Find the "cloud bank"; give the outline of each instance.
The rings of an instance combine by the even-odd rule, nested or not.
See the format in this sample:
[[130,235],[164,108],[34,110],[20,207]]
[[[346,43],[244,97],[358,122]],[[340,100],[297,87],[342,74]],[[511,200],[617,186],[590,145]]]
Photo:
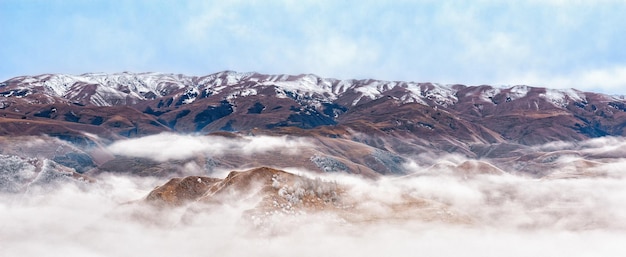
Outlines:
[[[469,179],[445,174],[430,174],[417,177],[374,181],[338,175],[327,175],[322,178],[335,181],[350,188],[345,196],[363,200],[356,206],[360,211],[387,215],[391,218],[354,223],[346,222],[331,213],[277,216],[261,231],[245,220],[244,210],[251,207],[250,203],[184,207],[167,209],[132,202],[143,198],[159,182],[153,179],[118,176],[104,176],[88,188],[68,184],[50,192],[19,196],[0,195],[0,250],[9,256],[127,256],[139,253],[156,256],[184,255],[189,256],[217,255],[222,256],[316,256],[328,254],[346,256],[413,256],[417,253],[441,256],[519,256],[540,255],[593,256],[622,256],[626,251],[622,241],[626,233],[626,178],[551,180],[540,180],[511,176],[480,176]],[[466,218],[467,222],[453,223],[423,220],[420,216],[393,218],[396,212],[386,206],[401,203],[406,195],[443,204],[451,213]]]
[[[126,256],[137,254],[159,256],[183,255],[188,256],[291,256],[298,255],[311,256],[330,255],[353,256],[413,256],[417,254],[443,256],[524,256],[535,255],[574,256],[623,256],[626,252],[623,240],[626,236],[626,175],[623,171],[626,160],[621,150],[625,139],[609,137],[574,143],[550,143],[531,150],[545,152],[580,151],[583,155],[567,155],[579,159],[585,156],[610,156],[600,158],[602,165],[591,167],[589,171],[609,175],[597,176],[581,175],[566,179],[546,177],[541,179],[507,174],[478,174],[471,176],[456,172],[447,165],[435,170],[415,165],[406,165],[413,172],[409,176],[389,177],[373,180],[342,173],[315,173],[299,168],[287,169],[293,173],[312,178],[318,177],[325,181],[334,181],[347,189],[341,197],[353,200],[354,217],[332,212],[285,215],[277,214],[260,228],[250,221],[245,211],[254,207],[256,199],[217,205],[206,205],[199,203],[165,209],[142,203],[143,199],[155,186],[164,184],[166,179],[151,177],[128,177],[122,174],[100,174],[94,183],[71,183],[57,184],[55,189],[29,190],[23,194],[0,194],[0,252],[9,256]],[[162,134],[153,136],[116,142],[108,149],[120,154],[153,158],[160,161],[184,159],[197,154],[260,153],[267,151],[288,151],[310,146],[311,142],[285,137],[252,137],[232,138]],[[455,164],[468,160],[460,156],[424,156]],[[565,169],[572,159],[554,163]]]
[[182,160],[187,159],[199,154],[214,156],[222,156],[228,154],[236,154],[247,155],[266,152],[275,151],[279,153],[289,155],[296,154],[300,148],[312,145],[304,139],[300,138],[257,136],[243,137],[235,139],[218,136],[198,136],[163,133],[161,134],[137,138],[117,141],[107,147],[110,152],[117,155],[123,155],[137,157],[150,158],[157,161],[178,160]]

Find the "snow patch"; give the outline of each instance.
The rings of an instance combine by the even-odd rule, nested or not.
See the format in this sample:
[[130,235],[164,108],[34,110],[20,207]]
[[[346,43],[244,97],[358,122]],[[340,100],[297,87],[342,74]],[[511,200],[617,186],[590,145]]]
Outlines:
[[528,86],[523,85],[519,85],[511,88],[509,92],[509,96],[511,99],[512,100],[516,100],[524,97],[529,93],[531,88]]
[[333,88],[332,92],[337,95],[341,94],[347,91],[354,83],[354,81],[352,80],[342,80]]
[[411,94],[404,95],[399,99],[404,103],[417,103],[421,104],[426,105],[428,104],[422,99],[422,91],[421,86],[420,88],[418,84],[412,83],[408,83],[405,87],[407,91]]
[[481,92],[480,98],[483,100],[483,101],[493,103],[493,102],[492,98],[499,94],[501,91],[501,89],[495,88],[489,88]]
[[270,86],[273,85],[281,89],[288,91],[300,93],[306,95],[311,95],[316,94],[323,95],[324,93],[331,92],[329,85],[319,85],[315,82],[308,79],[305,80],[288,81],[266,82],[262,83],[262,85]]
[[378,81],[374,81],[363,86],[356,88],[355,89],[356,92],[360,92],[363,96],[368,97],[373,100],[378,99],[384,90],[383,91],[383,86],[384,84]]
[[90,97],[90,101],[95,105],[100,106],[110,106],[125,103],[126,98],[127,94],[125,94],[112,88],[106,87],[97,87],[95,93]]
[[456,96],[457,91],[448,86],[444,86],[439,84],[432,84],[433,88],[424,92],[425,98],[429,99],[433,101],[438,105],[447,106],[455,104],[459,100]]
[[579,91],[572,89],[561,90],[551,89],[546,89],[546,93],[538,95],[545,99],[549,102],[558,107],[566,108],[570,100],[575,101],[585,101],[585,97],[583,93]]
[[194,102],[196,100],[199,93],[198,89],[195,87],[191,87],[186,90],[184,94],[186,97],[187,98],[182,101],[183,104],[190,104]]
[[256,95],[258,94],[257,90],[253,88],[247,88],[239,90],[238,90],[229,94],[226,98],[226,99],[231,100],[240,97],[244,97]]

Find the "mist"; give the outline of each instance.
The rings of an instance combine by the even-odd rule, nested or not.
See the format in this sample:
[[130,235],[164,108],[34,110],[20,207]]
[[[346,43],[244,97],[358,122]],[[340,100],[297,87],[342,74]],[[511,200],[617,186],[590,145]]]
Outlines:
[[[349,211],[300,212],[296,215],[275,213],[262,225],[254,223],[247,213],[261,200],[253,198],[216,205],[200,202],[193,202],[180,206],[166,207],[149,204],[144,199],[156,186],[163,185],[168,178],[142,177],[103,173],[94,178],[94,182],[65,182],[22,193],[0,194],[0,256],[134,256],[138,254],[154,256],[317,256],[325,255],[354,256],[624,256],[626,251],[626,176],[623,170],[626,160],[619,157],[624,140],[619,138],[608,138],[574,144],[554,143],[536,147],[537,151],[585,151],[582,155],[565,154],[553,163],[565,170],[572,161],[595,155],[612,156],[600,160],[583,175],[565,178],[555,177],[538,178],[512,174],[466,174],[444,165],[435,169],[410,162],[404,165],[411,175],[382,177],[374,180],[343,173],[319,173],[299,167],[276,167],[301,176],[335,182],[345,190],[340,197],[349,204]],[[190,136],[159,135],[116,142],[106,149],[118,154],[152,158],[158,161],[184,159],[199,153],[217,155],[227,153],[251,154],[277,150],[286,155],[297,153],[298,149],[312,146],[307,140],[279,137],[206,138]],[[434,162],[458,164],[469,159],[458,155],[424,155],[419,158],[437,158]],[[228,172],[213,172],[212,176],[224,178]]]
[[[619,178],[552,180],[540,180],[511,176],[482,176],[469,179],[445,175],[423,176],[406,179],[386,179],[374,181],[338,175],[321,176],[349,187],[346,197],[367,200],[354,207],[364,212],[371,212],[387,218],[360,222],[347,222],[333,213],[310,213],[296,216],[278,215],[265,227],[256,227],[246,220],[245,211],[251,207],[250,203],[237,203],[218,206],[203,206],[199,203],[164,209],[143,203],[142,200],[152,188],[162,182],[155,179],[105,175],[87,189],[69,183],[55,190],[25,195],[3,195],[0,204],[0,252],[7,256],[128,256],[137,254],[159,256],[183,255],[188,256],[292,256],[296,255],[315,256],[332,254],[342,256],[412,256],[416,254],[444,256],[474,255],[481,256],[527,256],[531,255],[584,256],[622,256],[626,251],[623,241],[626,236],[626,180]],[[407,217],[394,218],[393,210],[386,209],[387,204],[401,202],[404,194],[443,204],[452,213],[462,218],[463,222],[449,222]]]
[[312,145],[304,139],[284,136],[282,137],[260,136],[247,136],[236,138],[229,138],[218,136],[203,136],[185,135],[166,133],[117,141],[106,148],[114,154],[138,157],[150,158],[157,161],[178,160],[186,159],[201,153],[215,156],[219,156],[231,153],[238,154],[247,155],[277,150],[282,154],[291,155],[298,153],[298,149],[304,147]]

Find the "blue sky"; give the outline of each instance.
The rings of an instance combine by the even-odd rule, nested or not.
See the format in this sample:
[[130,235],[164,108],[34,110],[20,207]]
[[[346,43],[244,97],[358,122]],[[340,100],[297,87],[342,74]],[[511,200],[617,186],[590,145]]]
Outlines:
[[0,0],[0,58],[0,81],[16,76],[47,73],[134,72],[153,71],[194,75],[204,75],[224,70],[251,71],[274,74],[293,74],[310,73],[332,78],[368,78],[446,83],[508,85],[525,84],[558,88],[570,88],[626,95],[626,1],[580,1],[570,0],[502,1],[392,1],[159,1],[58,1]]

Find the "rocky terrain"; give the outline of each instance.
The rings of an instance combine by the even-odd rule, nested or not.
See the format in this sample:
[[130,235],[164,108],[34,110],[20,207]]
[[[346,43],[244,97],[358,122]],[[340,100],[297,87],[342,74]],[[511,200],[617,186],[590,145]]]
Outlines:
[[[204,211],[211,211],[205,206],[229,204],[233,205],[243,202],[252,200],[253,203],[245,213],[245,217],[257,227],[262,228],[269,225],[271,219],[280,216],[296,217],[311,214],[336,215],[337,221],[354,223],[401,219],[405,220],[416,219],[424,221],[436,221],[450,223],[469,223],[471,218],[451,212],[445,204],[405,194],[396,202],[390,203],[381,200],[356,198],[349,185],[339,184],[335,181],[326,181],[319,178],[312,178],[266,167],[262,167],[240,172],[232,171],[224,179],[198,176],[190,176],[183,178],[174,178],[163,185],[157,187],[148,194],[145,201],[160,206],[176,206],[191,204],[193,212]],[[393,211],[387,212],[369,212],[367,205],[378,204]]]
[[[624,136],[626,123],[626,101],[620,97],[578,91],[574,89],[560,90],[522,86],[472,86],[376,80],[342,80],[323,78],[313,75],[270,75],[227,71],[203,76],[191,76],[156,73],[87,74],[77,75],[50,74],[17,77],[0,83],[0,133],[3,146],[1,154],[32,158],[45,158],[74,169],[79,173],[95,174],[114,172],[166,177],[185,174],[183,166],[191,164],[206,170],[262,167],[300,167],[321,172],[355,173],[372,178],[382,175],[404,175],[410,172],[405,167],[409,160],[421,166],[435,165],[439,161],[434,156],[457,154],[466,158],[486,161],[501,171],[541,177],[551,174],[560,156],[576,156],[591,162],[578,165],[593,167],[622,156],[618,150],[592,155],[572,149],[568,152],[536,149],[542,145],[557,142],[578,143],[588,139]],[[109,146],[115,142],[161,134],[162,133],[205,135],[209,137],[237,138],[267,136],[307,139],[308,145],[288,158],[274,158],[281,152],[276,150],[244,155],[234,152],[217,156],[200,153],[186,159],[159,161],[140,156],[128,156],[110,151]],[[30,149],[41,154],[15,149],[19,142],[33,138],[46,143]]]
[[[0,83],[0,160],[3,164],[1,192],[30,192],[41,185],[53,185],[60,180],[88,184],[107,174],[172,179],[148,195],[148,201],[184,206],[190,202],[215,202],[225,190],[251,193],[248,184],[262,181],[266,188],[251,194],[265,199],[254,208],[263,210],[275,203],[282,206],[290,201],[275,196],[280,190],[268,184],[279,177],[293,189],[311,182],[297,175],[272,169],[298,169],[325,174],[354,174],[361,178],[376,180],[389,175],[400,178],[442,173],[467,178],[485,175],[516,175],[546,179],[612,176],[606,170],[626,156],[622,148],[626,124],[626,102],[623,98],[571,89],[561,90],[523,86],[473,86],[374,80],[337,80],[310,75],[271,75],[226,71],[203,76],[155,73],[84,74],[80,75],[49,74],[17,77]],[[303,187],[304,192],[314,192],[315,197],[304,199],[301,191],[297,194],[303,210],[320,209],[322,205],[310,205],[309,200],[328,203],[328,195],[322,196],[311,187]],[[243,173],[231,173],[223,179],[224,171],[251,170]],[[339,194],[347,189],[338,189],[332,194]]]

